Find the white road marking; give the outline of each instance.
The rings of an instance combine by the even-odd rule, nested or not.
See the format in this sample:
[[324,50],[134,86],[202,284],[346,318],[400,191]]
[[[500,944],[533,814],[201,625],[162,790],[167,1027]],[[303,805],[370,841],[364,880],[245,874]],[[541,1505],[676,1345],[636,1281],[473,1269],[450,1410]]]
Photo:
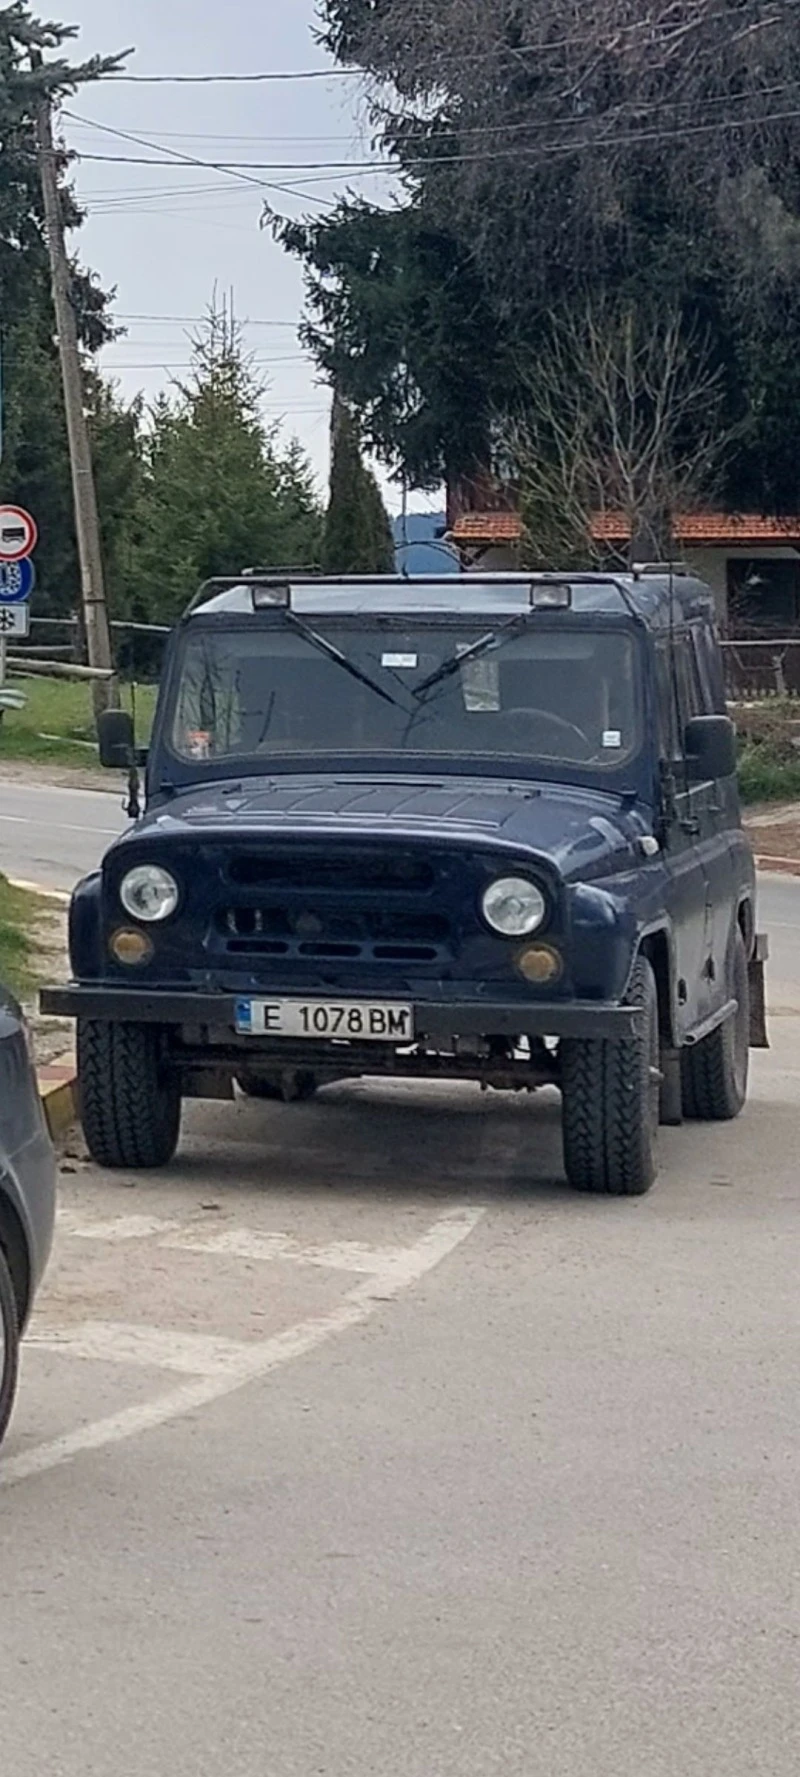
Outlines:
[[398,1249],[373,1249],[362,1243],[342,1241],[327,1247],[303,1246],[285,1234],[264,1232],[247,1228],[241,1228],[205,1234],[182,1230],[165,1236],[158,1244],[164,1248],[213,1256],[225,1256],[258,1262],[281,1260],[299,1265],[374,1276],[391,1265]]
[[84,836],[88,834],[93,835],[97,834],[105,836],[120,837],[120,828],[109,829],[93,825],[58,822],[42,818],[22,817],[4,812],[2,814],[3,823],[30,825],[36,827],[45,827],[48,832],[59,831],[78,833]]
[[87,1222],[73,1218],[68,1210],[59,1216],[59,1230],[72,1238],[113,1243],[149,1239],[162,1249],[262,1263],[282,1261],[298,1265],[366,1275],[372,1275],[391,1267],[400,1249],[392,1247],[373,1248],[361,1242],[343,1240],[324,1246],[304,1245],[285,1233],[245,1227],[222,1229],[206,1221],[186,1224],[178,1221],[146,1215],[121,1216],[104,1222]]
[[198,1376],[241,1375],[255,1347],[246,1342],[198,1333],[181,1333],[169,1328],[93,1320],[72,1327],[48,1328],[35,1322],[27,1343],[31,1348],[61,1353],[77,1359],[157,1369]]
[[240,1363],[221,1374],[206,1375],[160,1397],[123,1410],[12,1457],[0,1466],[0,1486],[8,1486],[63,1465],[82,1453],[107,1447],[183,1417],[216,1401],[285,1364],[309,1354],[331,1338],[367,1322],[381,1304],[396,1299],[447,1258],[471,1233],[485,1213],[485,1207],[461,1206],[441,1218],[411,1247],[397,1250],[384,1270],[357,1285],[330,1314],[305,1320],[279,1334],[244,1349]]
[[180,1221],[142,1214],[134,1214],[91,1223],[76,1220],[70,1210],[60,1210],[58,1217],[59,1232],[74,1238],[113,1242],[144,1239],[167,1235],[181,1227]]

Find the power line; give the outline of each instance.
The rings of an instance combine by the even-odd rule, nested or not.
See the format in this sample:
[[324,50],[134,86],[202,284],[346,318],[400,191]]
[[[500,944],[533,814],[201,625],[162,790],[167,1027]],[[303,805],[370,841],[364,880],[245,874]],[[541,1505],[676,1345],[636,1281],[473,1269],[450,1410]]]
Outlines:
[[[363,79],[373,74],[367,67],[332,67],[306,70],[186,74],[141,74],[122,72],[107,76],[107,84],[196,85],[254,84],[337,79]],[[605,43],[596,48],[612,52],[622,40],[644,34],[654,38],[685,37],[688,32],[718,22],[731,22],[731,8],[722,8],[710,14],[698,8],[693,19],[676,19],[673,5],[666,4],[663,16],[642,18],[609,26]],[[496,49],[457,59],[459,67],[493,65],[500,56],[517,61],[575,47],[582,48],[588,43],[586,31],[516,46],[499,43]],[[774,17],[759,21],[763,28],[782,23],[781,16],[777,12]],[[796,9],[799,0],[782,0],[783,11]],[[443,46],[441,59],[452,63],[452,52]]]
[[[114,320],[149,323],[166,323],[173,322],[177,324],[198,325],[205,324],[209,318],[207,314],[199,316],[132,314],[118,312],[113,315]],[[299,324],[295,321],[241,318],[237,317],[238,325],[247,326],[294,328]]]
[[[280,163],[248,161],[219,162],[194,160],[192,164],[212,170],[234,174],[243,170],[312,174],[312,182],[318,182],[316,174],[372,175],[387,172],[398,174],[439,166],[459,167],[465,164],[482,163],[508,159],[507,151],[501,149],[463,154],[427,155],[383,161],[361,162]],[[593,152],[606,147],[636,145],[642,143],[682,140],[686,137],[726,132],[794,120],[800,117],[800,109],[794,108],[784,111],[760,113],[745,117],[717,119],[705,124],[676,126],[646,130],[634,130],[614,138],[604,133],[551,145],[534,151],[538,158],[545,160],[571,155],[587,149]],[[154,158],[88,153],[80,157],[87,161],[113,164],[156,166],[173,164]],[[531,165],[531,157],[521,148],[515,150],[518,162]],[[559,127],[576,127],[583,119],[565,120]],[[284,189],[296,196],[295,190],[273,184],[271,189]],[[602,114],[592,121],[601,125],[607,120]]]
[[263,71],[248,73],[236,73],[147,75],[124,73],[108,75],[107,84],[183,85],[254,84],[324,80],[342,78],[350,79],[363,78],[364,70],[332,67],[320,69],[287,71]]
[[[283,186],[274,182],[250,177],[248,173],[225,164],[206,162],[199,158],[165,146],[150,139],[85,118],[65,107],[62,114],[71,120],[116,138],[155,150],[168,157],[161,165],[186,165],[207,170],[214,170],[261,189],[277,191],[284,195],[305,195],[301,193],[286,192]],[[84,160],[121,160],[126,157],[83,155]],[[131,164],[160,164],[151,160],[134,161],[131,156]],[[311,201],[321,201],[312,194]]]

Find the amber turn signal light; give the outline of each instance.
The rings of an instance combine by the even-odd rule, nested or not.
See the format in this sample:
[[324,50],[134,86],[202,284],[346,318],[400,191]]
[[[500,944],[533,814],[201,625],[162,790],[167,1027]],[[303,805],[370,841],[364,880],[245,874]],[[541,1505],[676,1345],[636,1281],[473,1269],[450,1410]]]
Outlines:
[[144,965],[152,959],[154,949],[152,941],[146,933],[135,929],[120,929],[114,932],[109,942],[109,950],[116,961],[122,965],[135,967]]
[[525,947],[516,957],[516,966],[527,981],[536,986],[546,985],[558,979],[562,971],[562,960],[558,952],[549,945],[539,944]]

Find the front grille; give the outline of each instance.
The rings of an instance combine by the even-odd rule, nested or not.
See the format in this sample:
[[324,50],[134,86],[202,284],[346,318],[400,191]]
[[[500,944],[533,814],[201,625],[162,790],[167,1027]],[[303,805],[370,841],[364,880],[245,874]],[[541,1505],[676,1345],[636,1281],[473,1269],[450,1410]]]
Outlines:
[[217,921],[229,955],[295,956],[312,960],[336,960],[359,959],[389,962],[433,962],[450,952],[451,931],[446,917],[426,911],[414,912],[373,905],[347,910],[300,903],[297,907],[282,904],[267,906],[227,907]]
[[392,855],[382,851],[334,851],[298,851],[291,853],[244,853],[232,856],[228,873],[231,883],[237,886],[274,888],[300,894],[330,891],[360,894],[426,892],[432,889],[435,879],[433,867],[427,859],[411,855]]

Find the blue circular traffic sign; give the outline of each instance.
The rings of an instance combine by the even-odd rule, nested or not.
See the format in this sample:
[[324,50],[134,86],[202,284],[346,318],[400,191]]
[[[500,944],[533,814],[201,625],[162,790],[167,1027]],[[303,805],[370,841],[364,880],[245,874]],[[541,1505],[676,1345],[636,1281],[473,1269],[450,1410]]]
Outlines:
[[30,596],[35,584],[35,570],[33,564],[28,557],[15,562],[0,562],[0,604],[17,604],[26,602]]

